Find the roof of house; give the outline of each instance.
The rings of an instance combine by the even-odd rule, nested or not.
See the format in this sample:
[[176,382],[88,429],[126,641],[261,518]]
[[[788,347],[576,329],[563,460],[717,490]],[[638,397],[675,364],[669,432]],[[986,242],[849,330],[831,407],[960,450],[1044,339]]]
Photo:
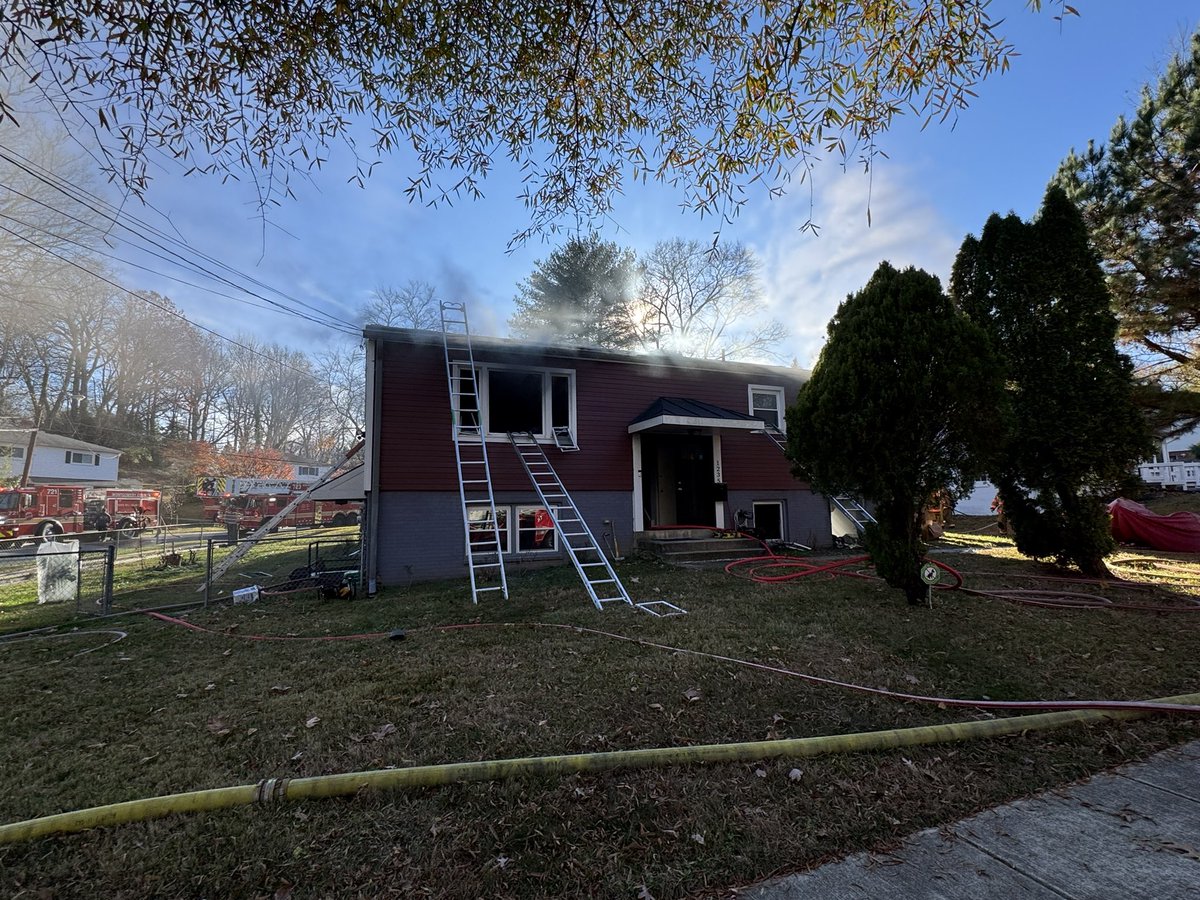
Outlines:
[[[97,452],[117,455],[121,455],[122,451],[70,437],[55,434],[38,430],[37,434],[36,447]],[[30,432],[28,429],[0,429],[0,443],[15,446],[27,446]]]
[[[726,372],[755,373],[779,375],[786,372],[789,377],[806,380],[812,372],[796,367],[734,361],[690,358],[665,352],[639,353],[588,346],[557,345],[505,338],[471,335],[471,344],[474,351],[491,350],[518,357],[533,357],[549,355],[601,360],[640,365],[666,365]],[[443,332],[398,328],[372,324],[364,326],[363,335],[368,339],[405,343],[442,346]],[[452,340],[459,340],[462,336],[451,334]]]
[[729,428],[745,430],[763,430],[767,424],[759,418],[694,399],[660,397],[648,408],[631,422],[628,428],[630,433],[662,427],[692,427]]
[[363,464],[359,463],[310,493],[310,499],[317,501],[363,500],[365,495],[364,482],[364,469]]

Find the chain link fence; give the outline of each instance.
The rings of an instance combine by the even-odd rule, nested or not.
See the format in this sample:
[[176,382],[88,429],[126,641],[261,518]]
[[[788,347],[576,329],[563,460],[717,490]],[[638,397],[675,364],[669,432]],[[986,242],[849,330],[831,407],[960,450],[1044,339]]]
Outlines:
[[111,612],[116,551],[115,544],[90,545],[74,541],[48,541],[37,545],[0,551],[0,632],[49,626],[89,616],[105,615]]
[[[147,534],[95,542],[59,541],[0,550],[0,633],[59,625],[87,617],[155,609],[179,608],[216,602],[308,592],[325,596],[352,596],[357,593],[360,539],[358,528],[290,530],[251,542],[242,537],[232,541],[227,533]],[[223,565],[235,551],[248,545],[245,555],[229,566]]]

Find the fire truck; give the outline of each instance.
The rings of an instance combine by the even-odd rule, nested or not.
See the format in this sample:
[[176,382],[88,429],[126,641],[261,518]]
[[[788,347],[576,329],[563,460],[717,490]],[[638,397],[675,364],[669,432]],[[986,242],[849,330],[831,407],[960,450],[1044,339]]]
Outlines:
[[[255,530],[289,504],[295,496],[309,490],[310,484],[279,479],[243,477],[201,479],[197,492],[204,504],[204,516],[216,522],[236,522],[241,531]],[[359,524],[362,505],[361,501],[322,501],[304,500],[279,523],[279,527],[308,527],[319,526],[336,527]],[[223,485],[225,490],[218,492],[218,487]]]
[[98,488],[82,485],[49,484],[0,489],[0,540],[5,542],[52,537],[59,534],[114,530],[126,536],[132,536],[159,523],[160,492],[156,490],[110,488]]

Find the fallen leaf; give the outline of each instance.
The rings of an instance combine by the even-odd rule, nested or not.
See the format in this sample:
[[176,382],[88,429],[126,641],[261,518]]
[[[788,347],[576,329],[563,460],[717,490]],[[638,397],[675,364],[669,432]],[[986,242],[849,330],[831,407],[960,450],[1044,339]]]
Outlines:
[[386,723],[370,735],[374,740],[379,741],[396,731],[396,727],[391,723]]
[[293,755],[289,760],[293,762],[296,762],[302,759],[304,755],[304,751],[299,751]]
[[903,677],[905,681],[910,684],[915,685],[919,684],[919,678],[911,674],[907,674]]
[[205,691],[211,691],[216,689],[216,683],[208,683],[205,687]]
[[705,840],[702,834],[698,833],[694,833],[690,835],[690,839],[695,842],[701,845],[705,845]]
[[682,694],[688,702],[696,702],[702,699],[702,695],[698,688],[691,688]]
[[145,757],[140,760],[140,764],[144,764],[157,758],[160,754],[157,753],[150,756]]
[[637,889],[636,900],[655,900],[654,896],[644,884],[642,885],[638,885]]
[[662,704],[656,703],[652,703],[649,708],[662,711],[664,708]]
[[798,782],[802,780],[803,774],[802,770],[798,768],[792,768],[788,774],[788,779],[794,782]]
[[511,860],[509,858],[504,856],[500,856],[495,859],[494,864],[497,869],[506,869]]
[[275,685],[270,688],[270,693],[275,694],[287,694],[291,689],[291,687],[287,685]]
[[226,657],[230,656],[232,652],[232,648],[230,648],[225,650],[221,655]]
[[246,732],[246,736],[251,736],[256,733],[259,729],[253,727],[249,727]]
[[310,729],[314,727],[319,724],[321,720],[319,716],[310,716],[305,722],[305,727]]
[[756,768],[754,773],[756,777],[761,778],[767,778],[767,772],[764,768],[758,767],[760,768]]
[[229,735],[233,729],[220,718],[211,718],[207,724],[207,728],[212,735],[219,737],[223,737]]

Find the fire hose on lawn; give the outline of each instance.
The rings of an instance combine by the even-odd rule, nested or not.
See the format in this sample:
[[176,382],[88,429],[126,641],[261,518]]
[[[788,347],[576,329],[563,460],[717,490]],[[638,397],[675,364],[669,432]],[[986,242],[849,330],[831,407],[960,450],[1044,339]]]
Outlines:
[[[870,751],[1025,733],[1081,723],[1139,718],[1147,712],[1083,710],[849,734],[754,742],[647,749],[446,764],[326,775],[296,779],[274,778],[250,784],[134,800],[38,818],[0,826],[0,845],[102,827],[146,821],[178,813],[210,811],[251,805],[355,795],[365,790],[379,791],[430,788],[470,782],[501,780],[524,776],[565,775],[675,765],[746,762],[777,758],[802,758],[826,754]],[[1156,702],[1196,707],[1200,702],[1200,693],[1168,697]]]

